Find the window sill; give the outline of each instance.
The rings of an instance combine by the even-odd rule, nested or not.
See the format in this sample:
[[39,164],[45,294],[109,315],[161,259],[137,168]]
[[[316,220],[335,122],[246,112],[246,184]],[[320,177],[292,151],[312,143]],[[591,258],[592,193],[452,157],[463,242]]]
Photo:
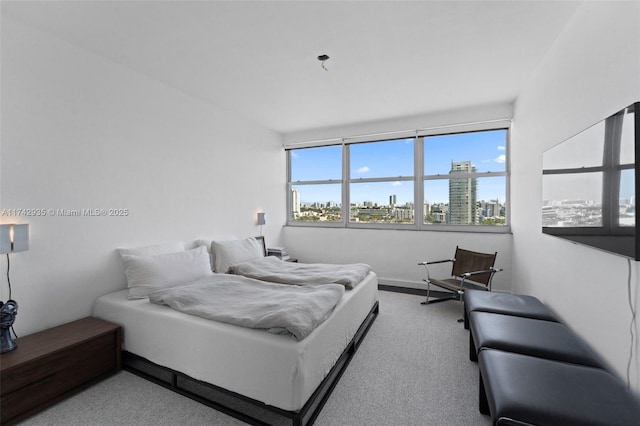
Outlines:
[[291,227],[335,228],[354,229],[364,229],[383,230],[427,232],[450,232],[481,233],[508,234],[512,232],[509,225],[502,226],[482,225],[423,225],[421,228],[415,225],[381,224],[350,223],[334,222],[330,223],[324,222],[320,223],[316,222],[289,222],[284,226]]

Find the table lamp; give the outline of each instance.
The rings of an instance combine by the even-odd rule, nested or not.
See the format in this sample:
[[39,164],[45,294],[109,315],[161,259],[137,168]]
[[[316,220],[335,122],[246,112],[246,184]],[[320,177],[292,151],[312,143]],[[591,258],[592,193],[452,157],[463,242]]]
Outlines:
[[10,265],[10,254],[13,253],[28,250],[28,224],[2,224],[0,227],[0,253],[7,254],[7,279],[9,290],[9,299],[5,302],[0,302],[0,354],[14,350],[17,346],[15,340],[10,336],[18,309],[18,303],[11,298]]

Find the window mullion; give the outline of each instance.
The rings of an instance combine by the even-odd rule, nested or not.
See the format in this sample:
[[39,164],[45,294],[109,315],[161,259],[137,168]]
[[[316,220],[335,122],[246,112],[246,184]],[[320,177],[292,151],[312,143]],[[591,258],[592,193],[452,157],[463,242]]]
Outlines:
[[423,138],[416,136],[414,142],[414,222],[416,229],[422,229],[424,222],[424,156]]
[[334,179],[330,179],[326,180],[321,180],[305,181],[301,181],[289,182],[290,186],[296,185],[300,186],[305,185],[329,184],[338,184],[342,183],[342,180]]
[[350,156],[349,145],[345,144],[343,140],[342,149],[342,210],[342,223],[344,227],[348,226],[350,219],[350,187],[349,183],[350,175]]
[[456,173],[444,174],[428,175],[422,176],[426,180],[448,179],[463,178],[475,178],[492,177],[507,176],[508,173],[506,172],[476,172]]
[[388,182],[403,181],[407,181],[414,182],[414,176],[398,176],[396,177],[387,177],[367,178],[363,178],[349,179],[347,183],[357,183],[378,182]]
[[292,209],[293,209],[292,202],[292,196],[291,173],[291,151],[286,151],[286,161],[287,169],[286,182],[287,180],[286,189],[286,211],[287,217],[285,223],[289,223],[293,218]]

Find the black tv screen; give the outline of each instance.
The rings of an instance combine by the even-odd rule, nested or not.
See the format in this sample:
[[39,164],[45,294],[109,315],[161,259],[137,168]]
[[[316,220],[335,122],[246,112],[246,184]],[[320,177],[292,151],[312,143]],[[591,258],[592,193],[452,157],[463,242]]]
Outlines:
[[635,167],[640,153],[640,101],[626,107],[548,150],[543,153],[543,184],[542,229],[543,233],[566,239],[571,241],[635,259],[640,261],[640,250],[636,201],[640,185]]

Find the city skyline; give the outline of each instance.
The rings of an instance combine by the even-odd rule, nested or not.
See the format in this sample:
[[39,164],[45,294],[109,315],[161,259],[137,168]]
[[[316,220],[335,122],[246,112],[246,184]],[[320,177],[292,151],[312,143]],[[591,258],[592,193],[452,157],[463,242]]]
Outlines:
[[[495,200],[481,201],[474,201],[472,191],[468,194],[457,194],[457,203],[450,207],[449,203],[424,204],[422,209],[423,223],[427,224],[438,223],[443,223],[459,225],[506,225],[506,205]],[[389,198],[387,203],[381,204],[371,202],[357,203],[351,203],[348,208],[349,222],[392,223],[398,223],[413,224],[416,214],[420,215],[419,210],[411,202],[401,206],[395,203],[393,193]],[[292,210],[292,219],[304,221],[342,221],[343,208],[340,204],[315,202],[306,204],[299,201],[299,195],[297,190],[293,189],[291,194]],[[460,187],[452,186],[452,193],[459,192]]]

